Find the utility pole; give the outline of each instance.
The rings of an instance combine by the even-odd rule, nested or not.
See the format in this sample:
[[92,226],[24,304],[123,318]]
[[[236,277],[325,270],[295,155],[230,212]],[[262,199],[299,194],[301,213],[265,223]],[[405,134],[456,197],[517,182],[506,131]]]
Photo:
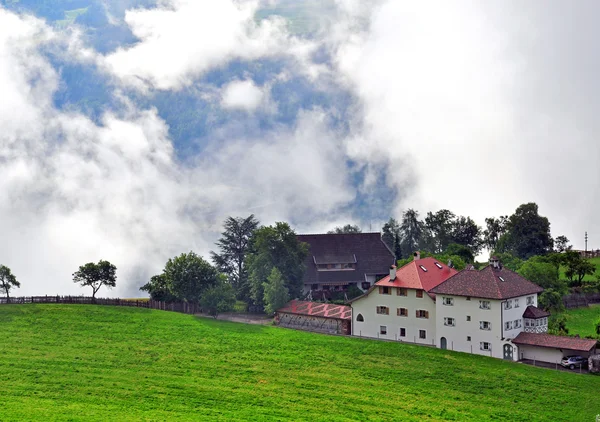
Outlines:
[[588,234],[586,230],[585,235],[585,254],[587,258],[587,250],[588,238]]

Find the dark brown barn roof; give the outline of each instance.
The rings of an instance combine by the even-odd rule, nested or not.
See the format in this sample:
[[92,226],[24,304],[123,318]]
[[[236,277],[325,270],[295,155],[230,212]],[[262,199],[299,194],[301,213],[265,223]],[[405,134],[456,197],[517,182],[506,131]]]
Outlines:
[[[381,239],[380,233],[355,233],[353,234],[313,234],[297,235],[298,241],[309,243],[309,252],[305,261],[306,269],[304,280],[304,284],[345,283],[355,282],[359,283],[365,281],[365,274],[389,274],[389,268],[395,261],[395,257]],[[316,263],[355,263],[355,270],[326,271],[317,271]]]
[[468,270],[464,270],[453,276],[430,291],[435,294],[442,294],[460,296],[468,296],[480,298],[493,299],[501,300],[531,294],[536,294],[544,291],[541,287],[533,283],[516,273],[503,267],[499,269],[491,266],[487,266],[480,271]]
[[511,341],[516,344],[561,349],[565,349],[577,351],[588,352],[596,346],[597,341],[592,339],[584,339],[572,337],[559,336],[543,333],[531,333],[521,332]]
[[546,317],[550,316],[550,313],[540,309],[534,306],[530,305],[531,306],[528,306],[523,314],[524,319],[525,318],[534,319]]
[[315,316],[320,317],[338,319],[351,320],[351,307],[348,306],[314,302],[293,300],[277,311],[277,313],[287,313],[299,315]]

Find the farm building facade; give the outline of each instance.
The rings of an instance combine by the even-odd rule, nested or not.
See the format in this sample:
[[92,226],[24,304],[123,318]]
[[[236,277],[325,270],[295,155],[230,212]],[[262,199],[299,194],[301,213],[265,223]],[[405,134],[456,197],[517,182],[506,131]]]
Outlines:
[[351,315],[352,309],[348,306],[296,300],[292,300],[282,308],[277,311],[275,315],[275,324],[283,327],[333,334],[339,334],[350,335],[352,318]]

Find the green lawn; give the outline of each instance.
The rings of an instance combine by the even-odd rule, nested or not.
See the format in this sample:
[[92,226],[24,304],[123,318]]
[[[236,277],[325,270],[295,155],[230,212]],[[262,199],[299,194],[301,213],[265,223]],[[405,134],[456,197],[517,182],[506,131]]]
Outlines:
[[[589,261],[593,263],[596,267],[596,273],[592,275],[586,275],[583,280],[586,281],[593,281],[597,280],[600,276],[600,258],[589,258]],[[565,266],[561,266],[559,272],[559,278],[562,280],[567,280],[567,278],[565,274],[566,268]]]
[[569,331],[569,334],[578,334],[582,337],[590,335],[596,335],[595,330],[596,323],[600,317],[600,305],[590,305],[589,307],[585,307],[566,310],[563,314],[567,320],[566,325]]
[[600,377],[542,369],[495,359],[396,343],[314,334],[266,326],[244,325],[155,310],[84,305],[2,305],[0,309],[0,420],[288,420],[429,420],[592,421],[600,411]]

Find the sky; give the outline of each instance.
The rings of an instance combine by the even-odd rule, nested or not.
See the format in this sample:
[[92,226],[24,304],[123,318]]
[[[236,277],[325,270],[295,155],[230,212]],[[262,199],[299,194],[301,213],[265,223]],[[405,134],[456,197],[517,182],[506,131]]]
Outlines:
[[356,223],[365,230],[379,230],[384,221],[411,207],[422,213],[446,208],[484,224],[485,217],[509,215],[522,203],[537,202],[541,214],[549,218],[553,236],[566,235],[576,248],[583,248],[584,231],[589,232],[589,248],[600,248],[600,230],[596,215],[600,205],[600,143],[594,138],[598,132],[600,51],[594,44],[600,33],[594,21],[600,10],[598,2],[517,1],[328,1],[164,0],[144,3],[124,2],[117,11],[109,0],[100,2],[104,29],[93,32],[82,23],[58,25],[43,13],[0,5],[0,263],[9,266],[23,285],[15,294],[82,294],[87,292],[73,284],[71,274],[86,262],[108,259],[118,267],[118,287],[104,295],[138,297],[138,288],[161,269],[168,258],[192,250],[208,258],[225,217],[255,215],[264,225],[287,220],[298,233],[323,232],[337,225]]

